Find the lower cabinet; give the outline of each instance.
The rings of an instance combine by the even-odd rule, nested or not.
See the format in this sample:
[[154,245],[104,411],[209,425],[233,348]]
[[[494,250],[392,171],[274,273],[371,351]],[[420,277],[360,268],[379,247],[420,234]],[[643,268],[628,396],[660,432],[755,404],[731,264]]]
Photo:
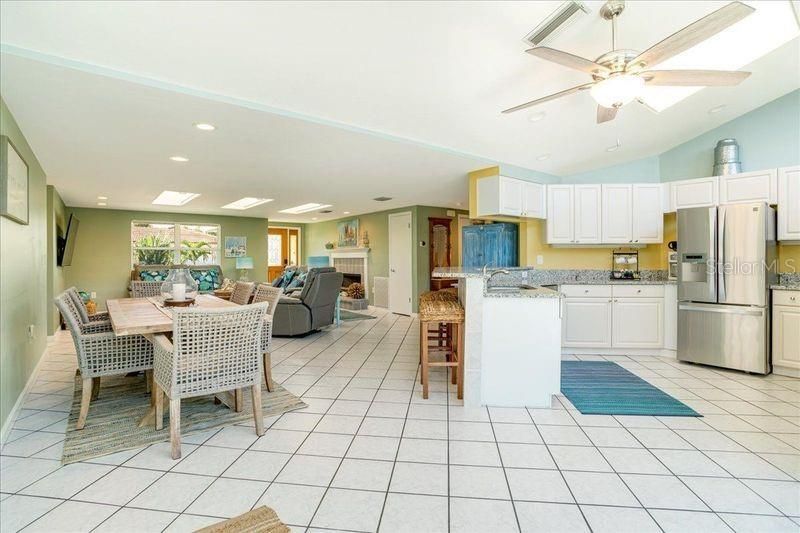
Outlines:
[[634,285],[565,285],[560,288],[566,296],[563,303],[562,338],[562,347],[571,348],[583,348],[660,349],[664,347],[665,339],[665,319],[664,286],[654,285],[638,287]]
[[773,372],[777,374],[800,377],[800,291],[784,291],[774,290],[773,295],[772,320],[772,358]]

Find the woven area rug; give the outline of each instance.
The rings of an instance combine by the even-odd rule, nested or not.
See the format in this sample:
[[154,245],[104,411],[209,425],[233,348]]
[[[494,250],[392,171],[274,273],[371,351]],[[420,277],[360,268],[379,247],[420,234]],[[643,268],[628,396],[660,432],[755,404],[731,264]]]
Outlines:
[[204,528],[196,531],[195,533],[290,533],[290,528],[283,524],[273,509],[265,506],[261,506],[249,512],[213,525]]
[[[169,440],[169,416],[168,401],[165,397],[164,430],[156,431],[154,425],[139,428],[138,423],[150,408],[150,396],[147,392],[144,377],[139,375],[130,377],[122,376],[105,377],[101,379],[101,387],[98,399],[91,402],[86,424],[83,430],[75,430],[80,408],[82,385],[81,377],[76,377],[72,405],[68,422],[62,460],[62,465]],[[181,432],[182,436],[243,422],[253,422],[251,395],[247,389],[243,394],[245,402],[242,412],[237,413],[223,404],[214,404],[212,397],[208,396],[186,399],[181,402]],[[274,392],[270,393],[262,388],[263,413],[265,418],[308,406],[299,399],[276,383]]]
[[369,315],[359,313],[344,309],[340,309],[340,320],[364,320],[375,319],[376,317]]
[[627,415],[677,416],[701,416],[683,403],[650,384],[614,362],[606,361],[562,361],[561,372],[561,391],[582,414]]

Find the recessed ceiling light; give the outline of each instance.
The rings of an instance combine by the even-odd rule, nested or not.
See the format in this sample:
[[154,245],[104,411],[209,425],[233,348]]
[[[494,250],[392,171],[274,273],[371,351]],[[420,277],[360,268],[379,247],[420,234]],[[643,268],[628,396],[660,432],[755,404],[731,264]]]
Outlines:
[[259,198],[251,197],[245,197],[233,202],[232,202],[221,207],[224,209],[244,210],[273,201],[272,199]]
[[343,214],[348,215],[352,212],[349,211],[344,211]]
[[309,203],[278,211],[281,213],[292,214],[301,214],[326,208],[331,207],[330,204]]
[[169,159],[175,162],[187,162],[190,160],[189,159],[183,156],[179,156],[175,155],[177,156],[171,156]]
[[97,202],[97,205],[100,206],[107,206],[107,203],[105,202]]
[[195,123],[194,126],[198,129],[204,131],[213,131],[217,128],[215,126],[209,123]]
[[549,159],[551,156],[551,154],[547,153],[548,154],[543,154],[536,157],[536,160],[539,161],[543,161]]
[[545,118],[546,114],[545,112],[536,112],[529,115],[528,120],[531,122],[537,122],[542,120]]
[[104,196],[97,196],[97,200],[100,201],[104,201],[108,199],[108,197]]
[[316,217],[312,217],[312,219],[310,220],[315,221],[319,219]]
[[709,109],[708,113],[711,114],[715,114],[723,110],[726,106],[725,104],[721,104],[721,105],[716,106]]
[[161,205],[182,206],[199,196],[199,193],[183,192],[169,191],[165,190],[152,201],[152,204]]

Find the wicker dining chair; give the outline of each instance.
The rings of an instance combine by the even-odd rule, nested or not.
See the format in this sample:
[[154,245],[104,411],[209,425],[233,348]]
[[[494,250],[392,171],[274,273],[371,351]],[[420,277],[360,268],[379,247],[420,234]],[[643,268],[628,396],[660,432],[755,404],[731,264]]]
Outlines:
[[107,312],[98,312],[91,315],[89,313],[82,298],[74,286],[69,288],[65,291],[74,303],[76,311],[79,313],[81,322],[86,323],[100,321],[108,321],[110,318]]
[[274,384],[272,379],[271,364],[272,321],[274,315],[279,301],[283,293],[283,289],[274,287],[268,284],[259,284],[256,288],[253,297],[252,303],[267,302],[269,306],[267,313],[268,317],[265,320],[264,328],[262,336],[262,343],[264,374],[267,391],[274,392]]
[[241,305],[245,305],[249,303],[251,295],[253,294],[255,283],[253,282],[245,282],[237,281],[234,286],[233,290],[230,297],[231,302]]
[[131,282],[131,298],[141,298],[152,297],[161,295],[161,290],[162,282],[158,281],[142,281],[136,280]]
[[91,400],[96,399],[99,393],[100,377],[104,376],[151,370],[153,366],[153,345],[142,335],[116,336],[107,322],[81,323],[79,314],[69,293],[65,291],[53,300],[61,313],[72,335],[78,361],[78,365],[82,378],[82,393],[79,417],[76,424],[76,430],[84,429]]
[[261,436],[264,432],[261,391],[262,353],[261,336],[268,304],[258,303],[237,308],[206,309],[178,308],[173,309],[173,337],[171,342],[163,335],[155,335],[154,340],[154,389],[156,412],[156,429],[163,429],[163,391],[169,398],[171,456],[174,460],[181,457],[180,430],[180,413],[181,399],[233,391],[247,387],[251,388],[256,435]]

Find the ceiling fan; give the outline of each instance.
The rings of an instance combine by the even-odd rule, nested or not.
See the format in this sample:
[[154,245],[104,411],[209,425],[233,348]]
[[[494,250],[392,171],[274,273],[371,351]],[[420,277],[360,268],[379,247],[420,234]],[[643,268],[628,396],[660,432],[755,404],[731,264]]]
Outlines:
[[645,86],[732,86],[738,84],[749,76],[750,72],[705,70],[649,70],[660,63],[702,42],[732,25],[752,13],[755,9],[738,1],[734,1],[685,27],[643,52],[616,48],[616,22],[625,7],[624,0],[608,0],[599,11],[603,18],[612,22],[612,50],[600,56],[594,61],[552,48],[539,46],[525,51],[530,54],[591,75],[593,81],[506,109],[501,113],[511,113],[587,89],[598,104],[597,123],[603,123],[614,119],[619,108],[634,100],[647,105],[640,97]]

